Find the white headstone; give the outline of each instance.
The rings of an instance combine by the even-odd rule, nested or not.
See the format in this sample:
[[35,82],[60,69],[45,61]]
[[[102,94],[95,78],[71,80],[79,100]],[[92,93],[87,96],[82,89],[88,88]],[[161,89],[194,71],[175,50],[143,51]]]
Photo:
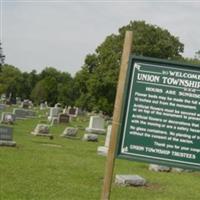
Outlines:
[[107,132],[105,142],[105,147],[109,148],[107,147],[109,147],[110,139],[111,135],[112,125],[108,125],[107,130]]
[[47,108],[46,104],[45,103],[41,103],[40,106],[40,110],[43,110]]
[[103,134],[105,133],[105,129],[104,128],[105,122],[103,118],[99,116],[91,116],[90,118],[89,127],[86,128],[86,131],[92,133]]
[[107,132],[105,142],[105,146],[99,146],[97,149],[98,156],[99,155],[107,156],[109,146],[111,134],[112,125],[109,125],[107,128]]
[[51,120],[55,117],[59,117],[58,116],[61,111],[61,108],[57,107],[51,107],[50,109],[50,113],[48,117],[48,120],[51,121],[53,121]]

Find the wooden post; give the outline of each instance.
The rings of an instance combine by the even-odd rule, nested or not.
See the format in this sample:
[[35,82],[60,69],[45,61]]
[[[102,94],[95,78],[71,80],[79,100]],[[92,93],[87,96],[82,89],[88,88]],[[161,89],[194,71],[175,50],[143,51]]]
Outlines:
[[132,44],[132,31],[126,31],[126,33],[124,43],[122,56],[121,61],[120,71],[118,81],[117,91],[115,101],[113,118],[112,125],[111,137],[110,140],[108,153],[106,162],[104,180],[101,198],[101,200],[108,200],[110,199],[110,195],[112,180],[114,166],[115,158],[115,154],[117,139],[117,134],[120,124],[120,117],[122,104],[124,88],[128,66],[129,57],[131,52]]

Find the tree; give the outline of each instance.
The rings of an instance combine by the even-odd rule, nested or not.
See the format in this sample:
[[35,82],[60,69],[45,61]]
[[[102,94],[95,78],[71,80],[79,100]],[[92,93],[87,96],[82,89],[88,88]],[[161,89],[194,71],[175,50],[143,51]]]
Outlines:
[[[82,83],[80,87],[81,88],[77,102],[84,107],[89,107],[92,109],[100,110],[111,115],[112,113],[119,70],[121,56],[122,52],[123,42],[126,30],[130,30],[133,31],[134,38],[133,41],[133,48],[132,52],[137,55],[140,55],[153,57],[171,59],[180,59],[184,48],[184,45],[180,42],[178,38],[172,35],[168,31],[157,26],[151,25],[143,21],[131,21],[128,25],[120,28],[118,34],[112,34],[106,38],[104,42],[99,46],[97,48],[95,53],[87,56],[85,60],[85,63],[80,72],[76,74],[75,78],[75,82]],[[85,91],[84,98],[83,97],[83,91]],[[85,98],[87,97],[87,103]],[[84,75],[87,74],[87,77]]]
[[[47,67],[37,76],[39,77],[34,77],[34,73],[30,74],[33,79],[31,79],[34,83],[29,85],[35,85],[31,93],[31,98],[34,102],[38,104],[42,101],[47,101],[50,105],[54,106],[53,105],[58,102],[63,104],[64,105],[73,105],[74,101],[73,85],[72,82],[73,80],[70,74],[66,72],[61,72],[52,67]],[[35,80],[37,80],[38,78],[38,82],[35,84]]]
[[11,94],[13,95],[11,96],[16,96],[18,93],[18,88],[20,83],[19,81],[21,78],[21,71],[15,67],[14,66],[5,64],[2,68],[2,70],[0,74],[0,94],[5,93],[7,97],[8,96]]
[[2,47],[1,46],[1,41],[0,44],[0,72],[1,70],[1,69],[4,63],[5,57],[5,55],[3,55]]

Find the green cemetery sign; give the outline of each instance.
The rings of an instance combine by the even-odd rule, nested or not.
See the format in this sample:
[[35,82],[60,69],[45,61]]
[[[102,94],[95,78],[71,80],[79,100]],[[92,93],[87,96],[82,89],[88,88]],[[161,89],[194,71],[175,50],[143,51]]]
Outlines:
[[166,60],[153,59],[149,58],[132,56],[130,60],[126,84],[124,101],[121,118],[121,128],[118,141],[117,156],[123,158],[131,159],[164,165],[197,169],[200,169],[200,67],[192,65],[177,63]]

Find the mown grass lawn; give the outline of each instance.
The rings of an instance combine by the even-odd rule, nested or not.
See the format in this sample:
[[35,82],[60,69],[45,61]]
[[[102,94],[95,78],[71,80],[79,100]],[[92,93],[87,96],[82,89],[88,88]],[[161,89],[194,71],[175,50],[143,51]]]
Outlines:
[[[50,140],[47,138],[37,137],[29,134],[41,120],[45,120],[47,117],[41,118],[17,121],[14,127],[14,139],[17,143],[17,147],[13,148],[9,147],[0,147],[0,200],[96,200],[100,199],[102,185],[104,173],[105,157],[97,156],[97,147],[104,144],[105,136],[100,136],[99,143],[84,142],[80,139],[68,139],[59,137],[66,125],[56,125],[51,127],[51,131],[54,135],[54,139]],[[112,200],[170,200],[200,200],[200,172],[180,173],[161,173],[149,172],[147,164],[116,159],[114,174],[137,174],[147,179],[148,183],[147,187],[121,187],[114,184],[113,183],[111,197]],[[88,124],[88,117],[81,117],[67,125],[79,128],[78,137],[82,137],[84,133],[84,129]]]

